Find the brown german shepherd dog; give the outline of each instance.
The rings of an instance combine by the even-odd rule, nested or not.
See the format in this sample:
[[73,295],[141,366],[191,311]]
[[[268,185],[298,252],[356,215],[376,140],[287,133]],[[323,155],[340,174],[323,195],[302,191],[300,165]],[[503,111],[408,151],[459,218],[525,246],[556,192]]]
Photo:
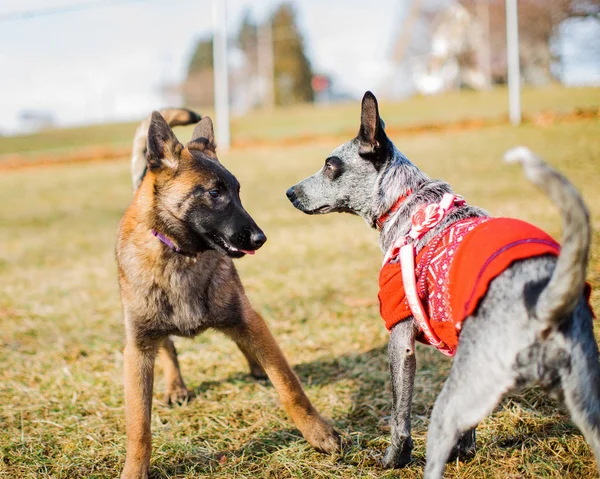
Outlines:
[[[126,335],[124,357],[127,448],[123,478],[147,478],[151,451],[151,433],[150,426],[155,356],[159,355],[163,363],[169,401],[184,400],[191,396],[181,375],[171,335],[193,337],[211,327],[223,332],[236,343],[247,359],[253,376],[268,375],[285,408],[307,441],[318,450],[330,453],[339,449],[339,436],[314,408],[261,316],[251,306],[231,259],[254,253],[267,239],[241,204],[238,181],[217,159],[211,118],[204,117],[198,123],[188,144],[183,147],[160,112],[153,112],[147,130],[143,123],[134,140],[133,171],[144,177],[119,225],[116,252]],[[180,117],[179,124],[195,122],[200,117],[191,112],[172,110],[164,113],[172,121]],[[136,159],[145,156],[147,169],[136,167]]]

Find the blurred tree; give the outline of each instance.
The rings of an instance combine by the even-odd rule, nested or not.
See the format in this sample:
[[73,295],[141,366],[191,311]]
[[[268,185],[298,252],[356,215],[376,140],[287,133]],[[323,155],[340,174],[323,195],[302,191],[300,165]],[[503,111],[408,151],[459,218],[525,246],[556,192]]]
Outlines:
[[199,40],[191,59],[188,68],[188,73],[195,73],[204,69],[211,68],[213,67],[213,40],[212,36],[208,38],[204,38]]
[[[537,84],[546,83],[552,80],[553,76],[551,68],[552,64],[561,60],[559,53],[552,46],[558,35],[558,30],[562,22],[571,18],[594,18],[600,21],[600,0],[519,0],[519,40],[522,75],[526,82]],[[502,83],[506,81],[506,37],[505,0],[490,0],[489,4],[490,32],[490,40],[492,56],[492,74],[494,81]],[[460,2],[473,12],[476,0],[463,0]]]
[[200,39],[197,44],[189,63],[186,79],[182,86],[182,92],[185,104],[194,107],[210,107],[214,105],[214,88],[213,65],[213,42],[212,37]]
[[276,104],[281,105],[303,102],[313,102],[314,94],[311,84],[313,74],[310,62],[305,53],[303,37],[298,30],[296,22],[296,11],[290,3],[283,3],[276,9],[271,18],[273,31],[274,53],[275,88],[275,98]]
[[236,37],[237,45],[244,54],[245,60],[243,75],[246,81],[250,81],[257,73],[258,45],[257,31],[258,27],[252,16],[251,10],[247,7],[243,14],[241,23]]
[[[269,20],[273,28],[272,42],[274,65],[275,102],[279,105],[313,101],[314,94],[311,84],[313,74],[310,63],[305,53],[304,42],[296,23],[296,12],[291,4],[283,3],[277,7]],[[185,104],[195,107],[212,106],[214,102],[213,55],[212,37],[200,39],[195,48],[188,67],[187,77],[182,86]],[[241,24],[235,38],[238,47],[243,51],[246,60],[243,71],[229,72],[233,90],[240,91],[234,87],[242,81],[252,84],[258,74],[257,68],[258,58],[258,26],[252,18],[251,12],[248,8],[243,15]]]
[[558,17],[563,20],[569,18],[595,18],[596,20],[600,20],[600,0],[555,0]]
[[237,42],[239,47],[243,50],[246,55],[253,53],[256,57],[257,35],[257,26],[252,17],[251,9],[246,8],[243,14],[241,24],[237,36]]

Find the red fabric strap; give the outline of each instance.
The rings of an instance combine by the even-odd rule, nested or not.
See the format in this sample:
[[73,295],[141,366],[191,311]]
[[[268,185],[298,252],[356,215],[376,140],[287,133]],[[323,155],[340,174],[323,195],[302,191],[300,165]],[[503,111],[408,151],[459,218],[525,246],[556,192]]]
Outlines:
[[376,219],[376,224],[379,229],[382,229],[384,224],[389,218],[391,215],[397,211],[408,197],[412,194],[412,190],[407,190],[405,195],[400,196],[388,211]]

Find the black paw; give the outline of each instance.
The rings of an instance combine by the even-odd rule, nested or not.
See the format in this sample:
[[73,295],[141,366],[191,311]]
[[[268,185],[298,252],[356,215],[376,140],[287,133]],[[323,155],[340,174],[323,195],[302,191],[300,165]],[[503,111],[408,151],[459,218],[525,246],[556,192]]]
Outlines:
[[387,448],[383,458],[382,457],[381,464],[384,469],[401,468],[411,462],[411,455],[413,447],[412,439],[409,437],[403,441],[401,445],[392,445]]
[[475,456],[476,452],[476,435],[475,428],[465,432],[460,438],[457,445],[453,449],[451,454],[447,462],[454,462],[457,458],[461,461],[465,461],[471,459]]

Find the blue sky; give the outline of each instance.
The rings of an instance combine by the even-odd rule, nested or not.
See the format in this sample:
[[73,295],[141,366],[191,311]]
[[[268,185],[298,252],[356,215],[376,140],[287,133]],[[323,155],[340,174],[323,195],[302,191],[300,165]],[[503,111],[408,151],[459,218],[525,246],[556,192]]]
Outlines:
[[[212,0],[144,0],[134,3],[117,5],[121,0],[0,0],[0,16],[12,12],[30,11],[77,4],[108,4],[82,11],[0,22],[0,132],[14,132],[18,127],[18,113],[25,109],[53,111],[60,124],[86,123],[106,120],[139,118],[164,104],[159,89],[160,84],[178,82],[183,78],[194,43],[198,37],[210,34],[212,26]],[[316,71],[332,74],[340,87],[358,96],[368,88],[377,92],[389,78],[390,68],[387,60],[406,5],[406,0],[297,0],[296,4],[300,25],[305,37],[309,55]],[[279,1],[275,0],[228,0],[229,24],[232,31],[238,26],[245,7],[250,7],[258,21],[264,19]],[[589,75],[590,67],[580,63],[574,66]],[[600,80],[600,66],[590,73]]]

